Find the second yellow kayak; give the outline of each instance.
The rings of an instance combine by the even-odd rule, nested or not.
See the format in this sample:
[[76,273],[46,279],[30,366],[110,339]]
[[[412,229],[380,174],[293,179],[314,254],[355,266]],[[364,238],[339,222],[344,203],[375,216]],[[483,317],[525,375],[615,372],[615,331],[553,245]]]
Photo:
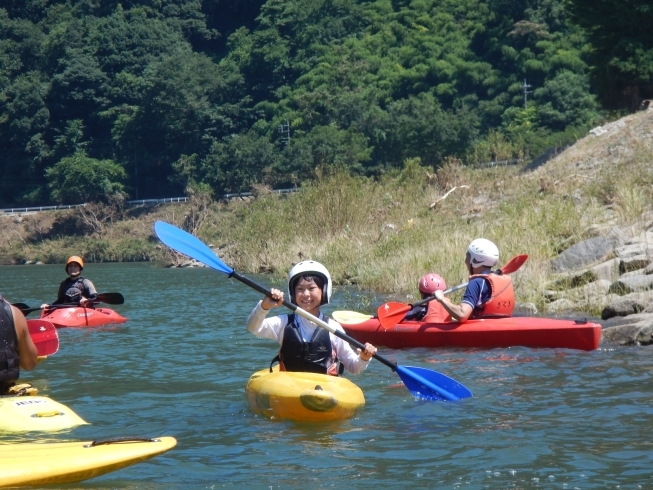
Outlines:
[[45,396],[1,396],[0,401],[0,432],[43,431],[55,431],[73,428],[87,423],[69,408]]
[[97,441],[50,443],[29,443],[0,445],[0,487],[33,486],[76,482],[88,479],[144,461],[169,450],[176,445],[176,440],[170,436],[152,439],[116,438]]
[[255,412],[274,418],[316,422],[346,419],[351,417],[364,407],[365,401],[363,393],[360,388],[346,378],[313,373],[295,372],[279,372],[277,365],[271,374],[268,368],[253,374],[246,385],[246,394],[249,405]]

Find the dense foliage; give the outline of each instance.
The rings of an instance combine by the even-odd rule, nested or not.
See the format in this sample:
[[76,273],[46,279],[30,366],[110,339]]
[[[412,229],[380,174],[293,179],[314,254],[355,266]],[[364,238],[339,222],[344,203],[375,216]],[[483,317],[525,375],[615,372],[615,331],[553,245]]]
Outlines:
[[[5,0],[0,11],[0,204],[66,202],[75,199],[107,200],[112,193],[126,193],[133,198],[166,197],[208,184],[215,194],[250,190],[252,184],[291,185],[313,176],[317,168],[340,165],[360,174],[374,175],[402,166],[404,159],[419,157],[424,164],[437,167],[449,156],[468,163],[532,155],[598,120],[600,108],[590,88],[590,55],[600,53],[601,44],[592,51],[581,28],[569,22],[563,0],[121,0]],[[597,7],[590,22],[610,29]],[[569,0],[574,15],[590,1]],[[642,53],[638,60],[650,58],[651,49],[640,42]],[[614,68],[621,53],[615,48],[608,63]],[[92,175],[82,180],[78,174],[85,164]],[[624,81],[614,74],[612,83],[621,90]],[[524,98],[524,82],[530,86],[527,107]],[[73,169],[77,185],[65,174]],[[639,69],[641,80],[653,75]]]

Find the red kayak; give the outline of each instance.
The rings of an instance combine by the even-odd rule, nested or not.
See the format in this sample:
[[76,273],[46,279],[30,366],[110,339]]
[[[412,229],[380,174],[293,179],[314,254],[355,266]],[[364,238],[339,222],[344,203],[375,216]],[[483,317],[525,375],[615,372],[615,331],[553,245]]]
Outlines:
[[81,307],[69,307],[43,310],[40,318],[50,322],[58,328],[65,327],[95,327],[104,325],[125,323],[127,319],[113,310],[106,308],[85,308]]
[[585,350],[597,350],[601,336],[601,325],[585,321],[531,317],[520,317],[473,319],[461,324],[457,322],[439,323],[403,322],[385,330],[381,325],[378,319],[355,312],[335,311],[332,317],[340,323],[348,334],[359,341],[392,348],[423,347],[457,347],[490,348],[520,346],[535,348],[567,348]]

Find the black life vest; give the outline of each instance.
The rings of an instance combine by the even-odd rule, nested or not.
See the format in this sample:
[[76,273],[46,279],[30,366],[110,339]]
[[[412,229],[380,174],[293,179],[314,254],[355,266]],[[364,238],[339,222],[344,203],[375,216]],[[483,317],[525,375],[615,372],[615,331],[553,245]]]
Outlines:
[[10,305],[4,299],[0,294],[0,389],[0,393],[4,393],[19,377],[19,369],[18,338],[16,333],[13,315]]
[[59,297],[54,304],[73,303],[79,303],[83,297],[88,298],[91,294],[85,278],[80,276],[75,279],[68,278],[62,282],[59,292]]
[[[288,323],[285,327],[283,341],[278,355],[273,360],[271,365],[278,360],[282,370],[293,372],[307,372],[323,374],[342,374],[344,367],[339,362],[333,351],[329,333],[326,329],[318,328],[316,329],[310,341],[306,342],[302,339],[295,314],[289,314]],[[328,322],[328,318],[324,316],[324,321]],[[335,368],[328,369],[335,363]]]

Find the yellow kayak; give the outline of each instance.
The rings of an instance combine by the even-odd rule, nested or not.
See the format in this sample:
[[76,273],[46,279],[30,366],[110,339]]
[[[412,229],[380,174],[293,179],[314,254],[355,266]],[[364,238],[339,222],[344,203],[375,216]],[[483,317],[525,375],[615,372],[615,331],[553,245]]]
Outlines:
[[295,372],[279,372],[276,365],[272,374],[267,368],[253,374],[246,385],[246,394],[248,402],[254,412],[262,414],[272,418],[287,419],[298,421],[330,421],[351,418],[356,412],[364,407],[365,401],[363,393],[360,388],[346,378],[313,373]]
[[6,487],[46,485],[79,482],[144,461],[169,450],[175,446],[177,441],[172,437],[161,437],[153,439],[116,438],[96,441],[51,443],[29,443],[0,445],[0,487]]
[[55,431],[73,428],[73,427],[88,424],[69,408],[45,396],[0,396],[0,432],[41,431]]

